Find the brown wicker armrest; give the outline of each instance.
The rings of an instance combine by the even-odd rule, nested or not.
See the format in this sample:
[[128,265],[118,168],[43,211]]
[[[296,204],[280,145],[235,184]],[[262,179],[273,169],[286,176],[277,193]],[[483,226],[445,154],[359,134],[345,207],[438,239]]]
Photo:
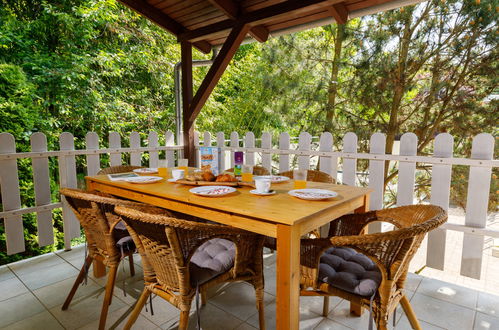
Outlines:
[[330,222],[329,237],[338,236],[342,236],[359,235],[362,231],[369,223],[377,221],[383,221],[377,215],[376,211],[370,211],[372,212],[345,215],[341,217]]

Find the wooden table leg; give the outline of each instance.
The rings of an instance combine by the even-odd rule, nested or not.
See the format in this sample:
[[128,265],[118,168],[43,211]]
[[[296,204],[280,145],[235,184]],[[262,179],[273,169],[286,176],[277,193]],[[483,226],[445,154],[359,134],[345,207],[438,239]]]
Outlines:
[[277,273],[276,280],[277,295],[276,304],[276,328],[279,330],[283,329],[288,330],[299,330],[299,297],[300,290],[299,286],[300,274],[300,236],[298,226],[277,225],[277,265],[276,269]]
[[[369,195],[370,194],[366,195],[364,199],[364,204],[360,207],[358,208],[353,212],[358,213],[364,213],[369,211]],[[350,313],[355,315],[357,316],[361,316],[363,312],[363,310],[361,306],[352,302],[350,304]],[[366,230],[365,228],[363,233],[360,234],[366,234]]]

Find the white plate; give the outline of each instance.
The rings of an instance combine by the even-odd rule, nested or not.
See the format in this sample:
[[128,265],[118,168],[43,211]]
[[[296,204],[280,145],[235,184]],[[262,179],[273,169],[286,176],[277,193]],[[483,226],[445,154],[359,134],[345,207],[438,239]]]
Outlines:
[[285,176],[273,175],[263,175],[261,176],[253,176],[253,180],[261,178],[262,179],[271,179],[271,183],[278,183],[285,182],[290,180],[291,179]]
[[[176,182],[177,180],[178,179],[171,178],[166,180],[169,182]],[[178,180],[180,180],[179,178]]]
[[290,195],[301,199],[310,200],[322,200],[336,197],[339,194],[333,191],[321,189],[295,189],[297,190],[292,190],[287,193],[290,194]]
[[201,187],[196,187],[189,190],[191,193],[202,196],[211,197],[215,197],[224,196],[231,193],[236,191],[236,189],[232,187],[226,186],[199,186]]
[[131,183],[139,184],[143,184],[154,183],[163,180],[163,178],[162,177],[154,176],[139,176],[137,177],[130,177],[132,178],[123,179],[123,181]]
[[258,192],[255,188],[254,190],[250,190],[250,193],[255,195],[264,196],[272,195],[276,193],[276,191],[275,190],[271,190],[268,192]]
[[143,174],[153,174],[158,173],[158,169],[156,168],[138,168],[133,170],[134,173]]

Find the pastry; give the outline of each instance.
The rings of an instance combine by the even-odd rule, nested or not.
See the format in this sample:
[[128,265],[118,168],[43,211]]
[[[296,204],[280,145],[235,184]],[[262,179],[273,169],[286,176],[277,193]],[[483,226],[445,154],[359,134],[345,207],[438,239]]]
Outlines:
[[237,180],[236,178],[229,174],[222,174],[218,176],[217,175],[216,181],[219,182],[236,182]]
[[204,181],[215,181],[216,179],[216,178],[211,171],[205,171],[202,173],[202,177]]

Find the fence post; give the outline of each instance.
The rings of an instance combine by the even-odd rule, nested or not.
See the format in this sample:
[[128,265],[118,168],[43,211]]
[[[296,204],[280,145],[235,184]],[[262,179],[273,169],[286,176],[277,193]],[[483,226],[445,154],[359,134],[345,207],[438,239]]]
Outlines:
[[[356,182],[357,158],[343,158],[343,164],[342,183],[352,186],[356,186]],[[352,132],[349,132],[345,134],[343,141],[343,152],[352,153],[357,153],[357,144],[358,142],[356,134]]]
[[[272,156],[270,152],[266,152],[262,151],[262,166],[267,169],[271,174],[272,172]],[[264,132],[262,133],[261,142],[261,148],[264,149],[271,149],[272,147],[272,136],[270,132]]]
[[[110,132],[109,135],[109,148],[117,149],[121,148],[121,137],[118,132]],[[122,163],[121,153],[119,152],[113,152],[111,153],[110,154],[110,166],[120,166]]]
[[[175,163],[174,150],[168,150],[165,152],[166,166],[167,167],[174,167]],[[168,130],[165,134],[165,146],[174,146],[175,144],[175,140],[173,132],[169,131]]]
[[[369,162],[369,188],[373,189],[370,196],[370,210],[378,210],[383,208],[384,175],[384,168],[385,160],[375,160],[371,159]],[[374,133],[370,139],[370,154],[375,154],[385,155],[385,150],[386,136],[382,133]],[[382,228],[382,223],[374,223],[369,226],[369,233],[380,232]]]
[[[87,175],[95,175],[99,172],[100,168],[100,158],[99,154],[86,154],[87,166]],[[99,150],[99,139],[98,135],[94,132],[88,132],[85,137],[86,147],[87,150]]]
[[[46,205],[51,203],[51,199],[50,182],[48,157],[38,157],[32,158],[33,174],[33,179],[35,195],[35,205],[38,206]],[[44,246],[54,244],[54,230],[52,220],[52,210],[45,210],[36,212],[37,220],[38,242],[39,246]],[[45,135],[39,131],[30,136],[31,148],[32,152],[47,152],[47,140]]]
[[[415,175],[416,163],[413,161],[400,161],[399,166],[397,190],[397,206],[411,205],[413,204],[415,181]],[[417,153],[417,136],[413,133],[404,133],[400,140],[400,156],[415,156]]]
[[[332,176],[334,180],[337,180],[337,171],[338,157],[334,156],[330,157],[319,156],[319,167],[320,171],[324,172]],[[320,136],[319,149],[320,151],[329,152],[333,151],[333,135],[329,132],[325,132]]]
[[194,144],[196,151],[195,164],[189,164],[189,166],[197,167],[198,164],[200,164],[200,152],[198,147],[200,146],[199,132],[195,131],[194,134]]
[[[20,209],[21,205],[18,175],[17,159],[9,159],[7,160],[0,160],[0,174],[2,205],[4,211],[10,211]],[[25,251],[24,235],[23,230],[23,220],[21,215],[13,215],[4,218],[4,223],[7,248],[7,254],[10,255]],[[16,153],[16,149],[15,140],[12,134],[8,133],[0,133],[0,154],[12,153]]]
[[[303,151],[310,151],[311,149],[311,142],[312,138],[310,134],[307,132],[301,132],[299,136],[299,141],[298,150]],[[302,155],[298,156],[298,168],[301,170],[309,170],[310,168],[310,156],[308,155]]]
[[[255,136],[253,132],[248,132],[245,134],[244,141],[244,147],[247,148],[255,148]],[[255,165],[255,153],[246,151],[244,158],[244,163],[250,165]]]
[[[232,132],[230,135],[230,147],[237,148],[239,148],[239,134],[236,132]],[[230,154],[231,155],[230,160],[230,164],[231,168],[234,168],[235,163],[234,152],[236,151],[232,150]]]
[[[484,167],[470,166],[465,221],[466,226],[481,228],[486,227],[487,214],[491,176],[492,171],[491,167]],[[484,237],[480,235],[465,233],[463,242],[461,270],[460,273],[465,276],[480,279],[484,241]],[[473,139],[471,157],[473,159],[491,160],[493,156],[494,144],[494,137],[486,133],[480,133]]]
[[[130,133],[130,148],[140,148],[141,146],[141,141],[140,136],[138,132],[134,131]],[[141,152],[130,152],[130,165],[135,166],[141,166]]]
[[211,133],[207,131],[203,133],[203,146],[209,147],[212,146],[212,140]]
[[[159,167],[159,152],[157,151],[149,151],[149,167],[151,168],[155,168]],[[159,145],[158,133],[155,131],[151,130],[148,135],[148,146],[151,147],[158,147]]]
[[[447,211],[449,206],[451,175],[452,165],[433,164],[431,174],[431,204],[438,205]],[[444,269],[446,238],[446,230],[438,228],[428,233],[428,237],[426,263],[429,267],[441,270]],[[434,157],[443,158],[452,158],[453,154],[453,137],[447,133],[442,133],[436,136],[434,143]]]
[[[59,163],[59,169],[60,187],[73,188],[77,188],[76,165],[75,155],[62,155],[58,157]],[[63,214],[64,234],[65,250],[71,250],[71,239],[73,238],[80,237],[80,225],[74,214],[69,207],[63,195],[61,197],[61,201],[63,205]],[[59,137],[60,149],[62,151],[74,151],[74,138],[72,134],[64,131]]]
[[[216,137],[216,143],[217,147],[221,148],[225,147],[225,137],[223,132],[217,132]],[[224,150],[220,150],[220,174],[221,172],[222,174],[226,167],[226,151]]]
[[[290,158],[289,154],[281,154],[279,157],[279,171],[280,173],[285,172],[290,170]],[[290,148],[290,136],[288,132],[284,132],[279,135],[279,150],[289,150]]]

